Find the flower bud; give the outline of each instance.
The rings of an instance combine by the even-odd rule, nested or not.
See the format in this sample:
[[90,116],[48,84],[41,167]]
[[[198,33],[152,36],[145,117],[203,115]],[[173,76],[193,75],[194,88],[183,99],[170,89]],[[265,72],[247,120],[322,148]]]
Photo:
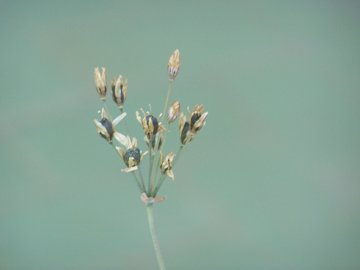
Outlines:
[[176,49],[170,57],[168,63],[168,72],[169,78],[170,80],[174,80],[176,77],[179,71],[180,67],[180,53],[178,49]]
[[120,74],[116,81],[115,80],[114,78],[112,81],[112,86],[111,84],[112,89],[112,93],[113,101],[120,107],[122,107],[124,102],[126,98],[127,93],[128,81],[123,79],[121,75]]
[[167,116],[168,123],[171,123],[175,121],[179,115],[180,113],[180,103],[179,101],[175,101],[169,108]]
[[101,74],[98,66],[94,70],[94,80],[96,87],[96,89],[100,97],[100,99],[105,100],[106,98],[107,87],[106,86],[106,71],[104,67],[102,67],[102,69]]

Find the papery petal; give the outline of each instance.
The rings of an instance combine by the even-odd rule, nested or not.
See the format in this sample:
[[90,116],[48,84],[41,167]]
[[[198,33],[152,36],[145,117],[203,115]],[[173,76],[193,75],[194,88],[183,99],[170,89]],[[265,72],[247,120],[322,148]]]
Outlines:
[[112,122],[113,125],[116,126],[118,125],[120,121],[126,117],[127,113],[125,112],[121,114],[115,118]]
[[136,171],[138,168],[138,166],[136,166],[129,168],[125,168],[120,171],[128,173],[131,172]]
[[129,148],[129,147],[131,143],[129,139],[129,137],[124,135],[119,132],[115,132],[114,135],[114,136],[116,140],[127,148]]

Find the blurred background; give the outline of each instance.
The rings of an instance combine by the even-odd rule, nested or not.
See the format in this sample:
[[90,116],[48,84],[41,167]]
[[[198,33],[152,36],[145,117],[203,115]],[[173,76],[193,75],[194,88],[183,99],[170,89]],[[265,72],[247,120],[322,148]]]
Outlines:
[[[171,100],[180,99],[183,110],[202,102],[209,113],[207,125],[184,151],[175,169],[176,182],[165,182],[162,194],[168,196],[165,203],[156,206],[154,215],[167,269],[360,269],[360,90],[360,3],[356,1],[209,1],[86,1],[56,3],[31,1],[1,1],[0,6],[0,124],[0,270],[41,269],[157,269],[144,206],[131,176],[120,172],[124,165],[107,144],[96,134],[93,120],[101,106],[93,81],[94,66],[106,66],[109,80],[120,73],[129,80],[128,97],[126,102],[127,120],[133,134],[142,142],[143,133],[135,118],[135,111],[151,104],[154,115],[162,112],[167,86],[166,64],[170,55],[177,47],[181,52],[182,67],[175,83]],[[177,130],[173,127],[165,151],[176,150],[179,143]],[[115,116],[116,109],[109,98],[109,106]]]

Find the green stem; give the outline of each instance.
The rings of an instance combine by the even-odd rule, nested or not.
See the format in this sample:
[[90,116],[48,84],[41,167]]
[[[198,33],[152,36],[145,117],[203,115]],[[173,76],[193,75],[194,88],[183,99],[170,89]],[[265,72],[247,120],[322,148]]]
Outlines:
[[149,175],[148,188],[149,194],[147,195],[150,195],[152,189],[151,185],[152,175],[153,160],[153,156],[151,144],[150,146],[150,143],[148,148],[149,150]]
[[[152,165],[152,173],[150,177],[150,181],[152,181],[153,185],[152,193],[155,193],[155,180],[157,177],[158,171],[160,164],[160,154],[155,163],[153,159],[153,165],[156,164],[156,165],[155,169]],[[169,80],[168,89],[165,101],[163,112],[161,116],[161,119],[164,119],[165,116],[165,121],[167,121],[166,116],[166,110],[168,105],[169,99],[171,95],[172,89],[173,80]],[[166,129],[161,146],[159,150],[160,153],[165,143],[166,138],[166,134],[168,126],[167,124]],[[150,193],[151,195],[151,190]]]
[[162,174],[158,182],[157,186],[154,191],[153,196],[155,198],[158,192],[164,181],[166,177],[166,175],[164,174]]
[[172,90],[172,85],[173,81],[169,80],[168,89],[166,98],[164,106],[163,114],[162,114],[161,118],[164,119],[165,115],[169,100]]
[[153,204],[150,204],[146,206],[147,210],[147,212],[149,227],[152,239],[155,252],[157,260],[159,267],[160,270],[166,270],[159,243],[156,233],[154,219],[153,208]]
[[141,183],[143,188],[143,192],[146,193],[146,191],[144,179],[141,168],[142,167],[138,166],[139,176],[140,174]]
[[135,173],[136,172],[132,172],[132,174],[138,186],[141,193],[144,192],[142,187]]

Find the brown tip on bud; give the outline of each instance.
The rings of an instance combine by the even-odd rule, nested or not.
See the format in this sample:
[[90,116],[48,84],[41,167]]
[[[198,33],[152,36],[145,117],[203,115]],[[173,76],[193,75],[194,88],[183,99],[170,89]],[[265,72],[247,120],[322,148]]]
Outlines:
[[170,80],[174,80],[176,77],[179,71],[180,67],[180,53],[178,49],[176,49],[170,57],[169,59],[168,66],[168,72],[169,78]]
[[106,99],[106,93],[107,89],[106,84],[106,70],[103,66],[100,73],[100,71],[99,67],[96,67],[94,70],[94,80],[96,88],[97,91],[101,99],[104,100]]

